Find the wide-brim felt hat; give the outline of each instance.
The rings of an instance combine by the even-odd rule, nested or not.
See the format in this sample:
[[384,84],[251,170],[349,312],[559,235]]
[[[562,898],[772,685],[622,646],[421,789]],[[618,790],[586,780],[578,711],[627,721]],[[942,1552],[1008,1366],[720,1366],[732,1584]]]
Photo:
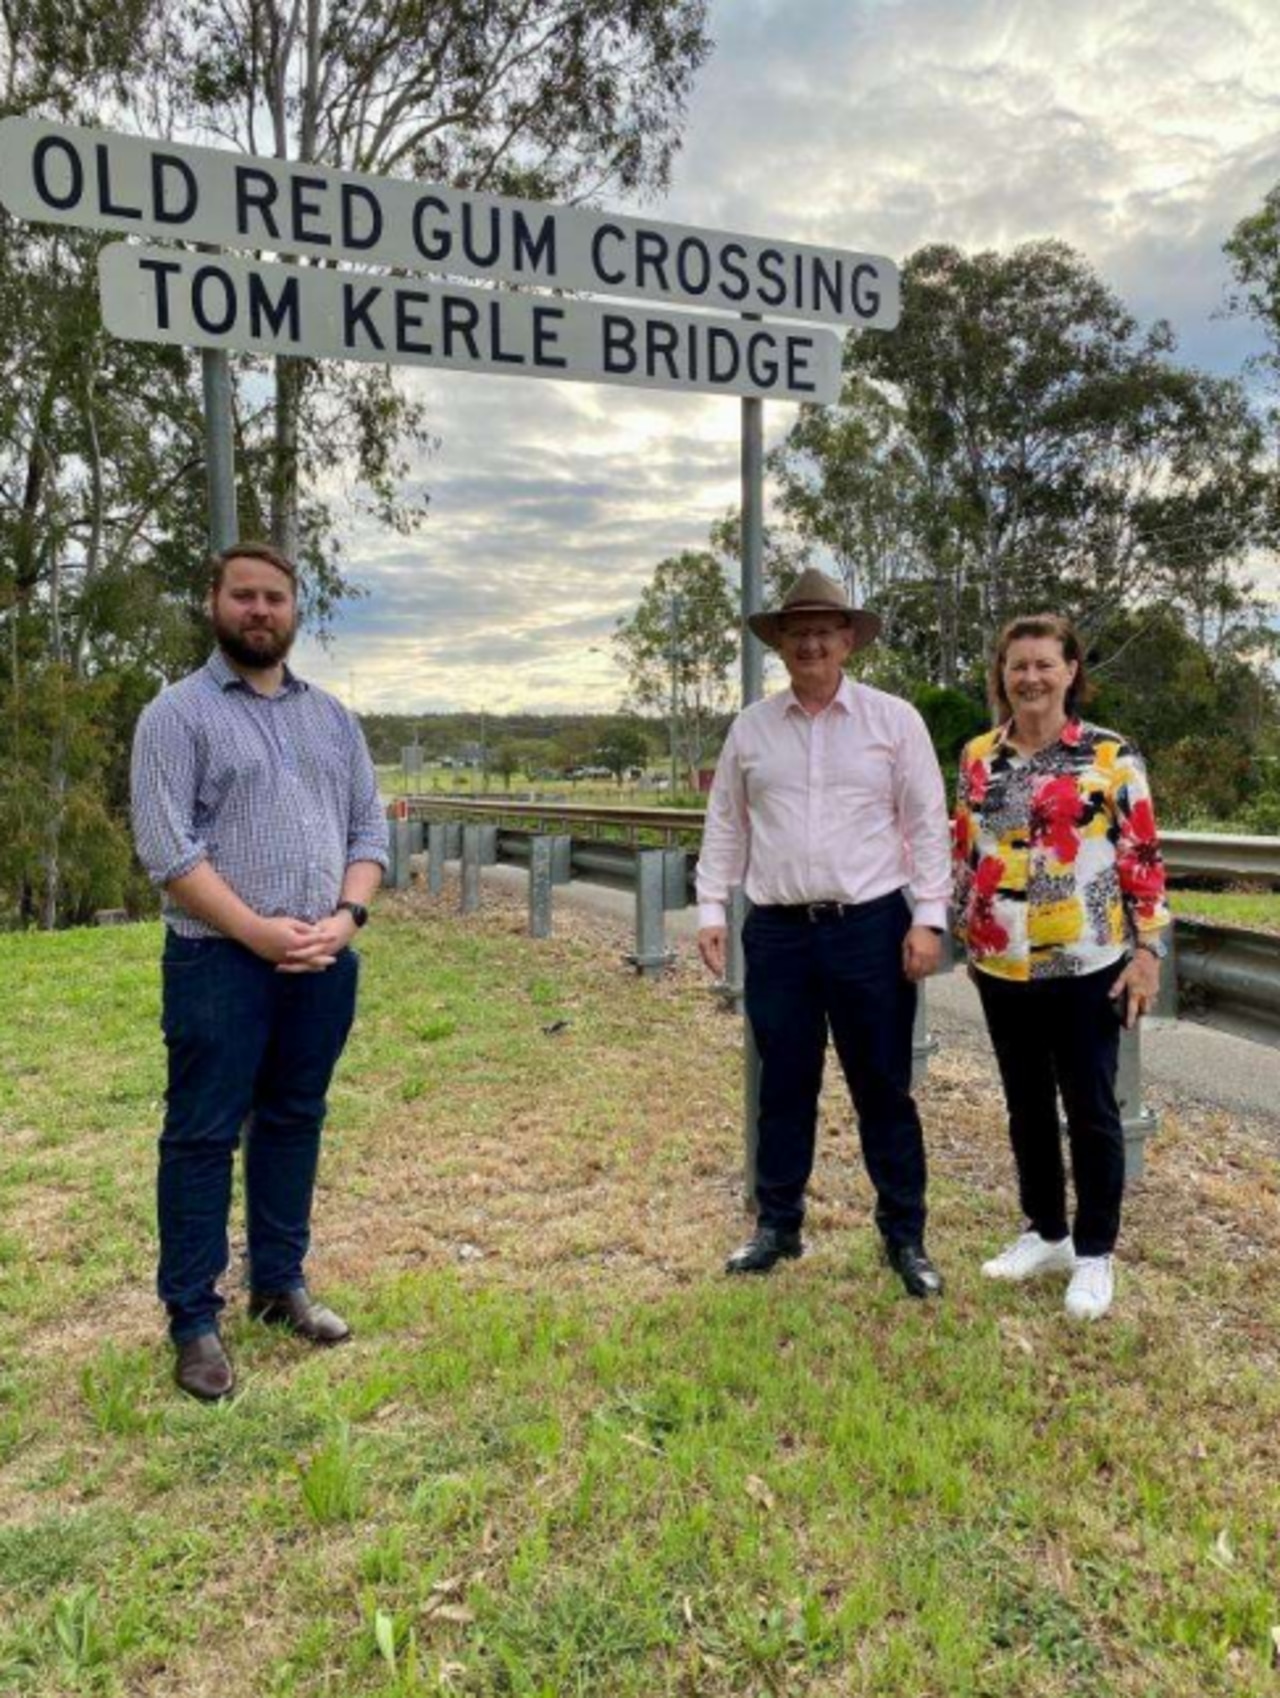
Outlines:
[[777,648],[786,616],[798,614],[839,614],[853,630],[855,650],[867,646],[879,635],[883,621],[875,613],[853,607],[844,586],[815,568],[807,568],[801,574],[778,608],[755,613],[748,617],[748,624],[757,637],[771,647]]

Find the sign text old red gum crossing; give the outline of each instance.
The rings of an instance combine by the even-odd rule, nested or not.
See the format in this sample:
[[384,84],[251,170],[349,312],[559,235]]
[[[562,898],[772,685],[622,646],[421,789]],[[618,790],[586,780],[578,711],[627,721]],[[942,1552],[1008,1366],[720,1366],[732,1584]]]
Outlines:
[[445,271],[467,276],[877,328],[891,328],[898,311],[897,273],[890,261],[877,257],[617,216],[237,155],[229,152],[79,130],[35,120],[7,119],[0,127],[0,198],[24,217],[247,248]]

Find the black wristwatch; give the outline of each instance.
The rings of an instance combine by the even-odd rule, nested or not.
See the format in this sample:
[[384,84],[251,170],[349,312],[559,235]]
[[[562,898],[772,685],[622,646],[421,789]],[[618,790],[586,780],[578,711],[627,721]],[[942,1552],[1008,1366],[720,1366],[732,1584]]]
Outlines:
[[345,911],[350,914],[357,929],[363,928],[369,920],[369,909],[364,905],[353,901],[343,900],[338,903],[334,909],[335,914]]

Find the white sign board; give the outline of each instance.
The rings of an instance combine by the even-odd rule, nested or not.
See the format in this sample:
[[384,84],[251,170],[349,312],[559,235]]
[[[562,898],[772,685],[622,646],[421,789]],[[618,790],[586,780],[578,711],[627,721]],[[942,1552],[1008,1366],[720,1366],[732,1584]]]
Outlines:
[[885,330],[899,321],[899,281],[896,267],[886,258],[458,190],[11,116],[0,124],[0,202],[22,218],[255,252],[296,255],[662,303]]
[[445,281],[336,271],[121,244],[106,246],[98,258],[103,318],[109,332],[129,340],[378,362],[810,402],[833,402],[840,392],[841,340],[832,330],[480,289]]

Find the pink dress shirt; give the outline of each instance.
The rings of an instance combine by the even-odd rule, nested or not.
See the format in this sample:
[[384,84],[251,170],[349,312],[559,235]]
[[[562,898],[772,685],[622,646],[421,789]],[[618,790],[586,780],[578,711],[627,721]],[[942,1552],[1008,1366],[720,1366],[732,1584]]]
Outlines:
[[862,903],[909,885],[914,924],[945,927],[950,884],[950,833],[943,781],[929,735],[917,710],[900,698],[844,678],[832,702],[814,717],[805,711],[790,688],[744,710],[733,723],[719,760],[708,806],[697,877],[700,926],[723,926],[730,887],[742,883],[753,905],[835,901]]

